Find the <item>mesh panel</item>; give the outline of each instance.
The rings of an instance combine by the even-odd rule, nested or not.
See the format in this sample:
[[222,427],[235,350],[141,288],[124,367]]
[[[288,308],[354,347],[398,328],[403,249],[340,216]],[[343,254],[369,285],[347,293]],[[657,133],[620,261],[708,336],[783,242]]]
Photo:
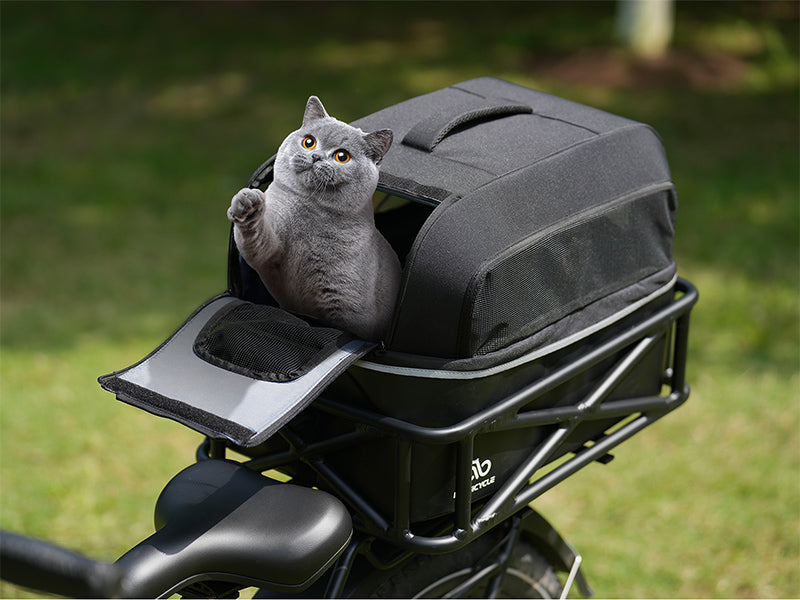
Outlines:
[[355,338],[336,329],[321,327],[313,327],[304,321],[276,307],[239,301],[229,304],[212,317],[197,336],[194,345],[195,354],[210,363],[225,369],[256,379],[277,382],[285,382],[299,378],[327,357],[335,349]]
[[[624,203],[602,213],[582,217],[571,224],[555,231],[538,234],[523,248],[488,264],[476,280],[471,302],[465,315],[468,324],[461,330],[469,336],[462,344],[469,356],[487,354],[520,340],[607,295],[636,284],[644,278],[668,266],[672,262],[670,245],[664,240],[671,240],[672,223],[664,198],[665,191]],[[575,331],[591,325],[575,318]]]

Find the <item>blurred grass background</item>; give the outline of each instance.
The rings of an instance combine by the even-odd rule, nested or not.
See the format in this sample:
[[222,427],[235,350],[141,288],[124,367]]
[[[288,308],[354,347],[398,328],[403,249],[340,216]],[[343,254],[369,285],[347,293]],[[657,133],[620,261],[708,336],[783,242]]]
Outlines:
[[[254,3],[6,3],[0,4],[0,143],[0,526],[51,540],[99,558],[113,559],[151,532],[153,503],[166,480],[192,460],[199,435],[115,401],[94,382],[98,375],[126,366],[153,349],[204,299],[224,289],[228,227],[224,212],[231,196],[299,121],[308,95],[319,95],[333,114],[345,121],[473,76],[497,76],[652,124],[664,139],[680,198],[676,252],[680,273],[698,285],[702,298],[693,315],[689,376],[693,396],[682,408],[618,449],[614,463],[589,467],[537,501],[536,505],[584,555],[586,572],[599,597],[796,597],[800,592],[800,388],[798,140],[798,4],[793,2],[677,3],[674,46],[664,58],[638,61],[614,43],[614,3]],[[0,597],[27,596],[25,591],[0,583]]]

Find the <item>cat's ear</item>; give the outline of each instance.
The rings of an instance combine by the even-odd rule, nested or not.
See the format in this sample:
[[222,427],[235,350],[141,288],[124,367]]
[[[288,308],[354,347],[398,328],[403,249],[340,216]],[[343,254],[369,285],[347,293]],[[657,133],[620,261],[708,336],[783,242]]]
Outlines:
[[307,125],[311,121],[329,117],[324,107],[319,98],[315,96],[311,96],[308,100],[305,111],[303,121],[303,126]]
[[393,141],[393,133],[389,128],[380,130],[365,134],[363,138],[367,146],[366,154],[376,165],[380,164],[384,156],[389,149]]

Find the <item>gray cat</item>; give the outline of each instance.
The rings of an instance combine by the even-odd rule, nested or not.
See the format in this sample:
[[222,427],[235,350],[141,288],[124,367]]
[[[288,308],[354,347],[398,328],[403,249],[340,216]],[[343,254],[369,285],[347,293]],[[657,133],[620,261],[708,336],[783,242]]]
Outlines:
[[302,127],[288,136],[278,150],[274,168],[274,179],[265,192],[244,188],[234,196],[227,214],[234,225],[234,237],[241,256],[256,271],[271,294],[284,309],[323,320],[367,340],[380,341],[387,336],[400,284],[401,268],[396,253],[375,227],[372,200],[378,179],[378,166],[393,141],[392,131],[387,129],[367,133],[329,116],[318,98],[311,96],[306,107]]

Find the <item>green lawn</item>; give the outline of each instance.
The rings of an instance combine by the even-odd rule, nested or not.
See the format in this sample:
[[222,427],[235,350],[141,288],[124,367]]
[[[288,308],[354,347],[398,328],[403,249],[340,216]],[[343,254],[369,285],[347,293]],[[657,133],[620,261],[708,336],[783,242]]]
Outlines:
[[[680,199],[676,252],[680,273],[697,284],[702,297],[693,314],[689,378],[693,391],[688,404],[618,449],[614,463],[590,467],[536,501],[538,507],[584,555],[586,573],[599,597],[796,597],[800,591],[800,259],[798,177],[798,9],[796,3],[678,3],[675,51],[659,64],[639,65],[613,44],[614,3],[408,4],[4,3],[0,4],[0,311],[0,526],[55,541],[99,558],[113,559],[152,531],[152,506],[163,484],[192,459],[199,435],[115,401],[96,384],[96,377],[137,360],[164,339],[200,302],[225,288],[228,199],[299,122],[307,96],[318,94],[332,114],[347,121],[412,96],[476,76],[497,76],[653,124],[665,141]],[[0,583],[0,597],[28,596],[17,588]]]

